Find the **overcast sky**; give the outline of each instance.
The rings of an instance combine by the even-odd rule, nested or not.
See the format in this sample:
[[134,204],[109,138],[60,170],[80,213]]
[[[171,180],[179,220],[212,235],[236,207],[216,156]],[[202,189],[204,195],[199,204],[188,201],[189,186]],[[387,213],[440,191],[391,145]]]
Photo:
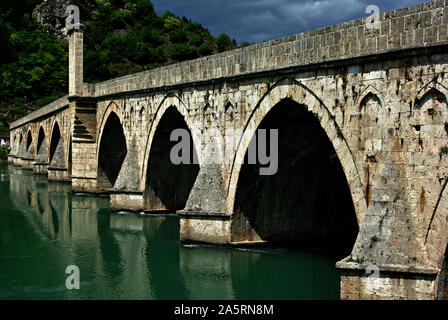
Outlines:
[[180,17],[185,16],[191,19],[195,22],[199,22],[215,36],[223,32],[236,39],[239,44],[244,41],[259,42],[282,37],[350,20],[368,16],[365,12],[368,5],[376,5],[384,12],[425,2],[424,0],[324,0],[320,1],[308,0],[152,0],[156,11],[160,14],[168,10]]

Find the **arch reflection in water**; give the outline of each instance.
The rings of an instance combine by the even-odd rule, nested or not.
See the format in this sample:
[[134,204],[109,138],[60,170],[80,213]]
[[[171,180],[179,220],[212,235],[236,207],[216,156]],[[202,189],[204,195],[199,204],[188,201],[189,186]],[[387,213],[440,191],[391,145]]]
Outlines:
[[[3,168],[0,172],[5,179],[0,182],[0,220],[0,231],[3,241],[0,247],[0,299],[262,299],[339,298],[339,276],[334,268],[334,261],[314,254],[285,250],[243,250],[205,246],[184,247],[179,244],[179,219],[176,215],[158,216],[127,214],[112,214],[108,208],[109,197],[72,196],[70,185],[61,183],[49,182],[45,178],[14,167],[8,167],[9,173]],[[81,273],[81,289],[70,291],[65,288],[65,268],[71,264],[78,265]]]

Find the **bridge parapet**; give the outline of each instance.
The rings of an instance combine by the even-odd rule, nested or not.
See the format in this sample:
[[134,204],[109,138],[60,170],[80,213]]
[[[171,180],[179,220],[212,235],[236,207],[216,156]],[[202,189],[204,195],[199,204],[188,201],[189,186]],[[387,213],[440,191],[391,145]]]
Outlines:
[[272,40],[226,52],[122,77],[96,84],[95,91],[95,96],[104,96],[131,91],[205,81],[227,77],[243,77],[254,73],[274,71],[278,74],[281,68],[295,67],[304,67],[310,64],[330,62],[337,60],[361,57],[397,50],[409,49],[447,43],[448,1],[442,0],[437,0],[431,2],[387,12],[380,15],[381,29],[369,29],[366,24],[368,18],[363,18],[278,39]]
[[42,117],[46,117],[47,115],[52,113],[56,113],[62,109],[67,107],[69,103],[67,94],[59,99],[55,100],[55,101],[24,117],[15,121],[10,124],[10,130],[14,129],[24,125],[27,123],[37,120]]

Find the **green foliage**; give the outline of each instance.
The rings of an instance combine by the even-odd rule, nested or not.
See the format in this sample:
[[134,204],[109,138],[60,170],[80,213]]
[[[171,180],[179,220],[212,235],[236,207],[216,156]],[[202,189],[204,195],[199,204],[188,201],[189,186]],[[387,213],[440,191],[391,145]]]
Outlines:
[[170,51],[170,58],[180,61],[196,58],[197,56],[197,48],[195,47],[183,44],[174,44]]
[[[50,35],[39,25],[33,20],[29,14],[25,14],[17,26],[7,22],[2,25],[3,30],[8,36],[5,44],[3,43],[4,50],[8,58],[0,61],[0,103],[2,106],[13,103],[23,103],[25,95],[28,102],[40,97],[52,95],[61,95],[67,91],[68,63],[68,48],[65,42]],[[5,19],[9,16],[6,14],[1,17]]]
[[189,23],[184,23],[183,28],[187,31],[197,34],[199,34],[205,30],[202,25],[201,25],[198,23],[191,22]]
[[199,47],[203,44],[204,40],[200,35],[194,35],[190,38],[189,45],[197,47]]
[[[207,29],[185,17],[180,18],[168,11],[161,15],[156,14],[151,0],[72,0],[71,3],[78,6],[81,12],[81,22],[85,25],[84,34],[84,81],[94,83],[164,65],[228,50],[236,47],[236,42],[224,34],[214,37]],[[42,0],[13,1],[0,1],[0,40],[1,44],[0,57],[0,110],[8,110],[6,114],[7,125],[25,114],[25,103],[28,111],[41,107],[66,94],[68,90],[68,45],[66,40],[59,39],[49,33],[31,17],[31,12]]]
[[244,41],[243,43],[242,41],[241,47],[245,47],[255,44],[252,42]]
[[213,52],[213,48],[212,47],[209,43],[205,42],[199,47],[199,53],[203,56],[211,54]]
[[224,33],[222,33],[216,38],[216,42],[218,49],[218,51],[221,52],[225,51],[233,47],[234,47],[234,45],[228,35]]
[[345,262],[350,263],[356,263],[361,264],[365,261],[364,260],[363,258],[358,258],[360,257],[354,258],[351,254],[350,257],[348,257],[345,261]]
[[440,153],[439,151],[440,158],[443,158],[441,157],[448,154],[448,148],[446,145],[445,147],[441,147],[440,149]]
[[141,40],[151,46],[156,47],[163,44],[164,42],[159,33],[155,32],[152,30],[148,28],[143,28],[139,33],[141,36]]
[[167,30],[171,30],[175,28],[179,28],[181,25],[181,21],[170,12],[168,11],[166,11],[162,17],[164,22],[164,28]]
[[185,43],[187,39],[187,34],[182,29],[178,28],[173,30],[169,33],[170,41],[173,43]]

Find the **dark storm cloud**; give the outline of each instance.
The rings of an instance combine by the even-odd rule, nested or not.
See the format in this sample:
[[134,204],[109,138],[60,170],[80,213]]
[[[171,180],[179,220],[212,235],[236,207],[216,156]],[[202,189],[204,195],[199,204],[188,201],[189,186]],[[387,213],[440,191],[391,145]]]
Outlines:
[[259,42],[302,32],[350,20],[368,16],[365,12],[368,5],[377,5],[382,12],[426,2],[422,0],[324,0],[320,1],[302,0],[152,0],[158,14],[168,10],[181,17],[185,16],[209,29],[215,36],[223,32],[228,34],[239,42],[246,41]]

